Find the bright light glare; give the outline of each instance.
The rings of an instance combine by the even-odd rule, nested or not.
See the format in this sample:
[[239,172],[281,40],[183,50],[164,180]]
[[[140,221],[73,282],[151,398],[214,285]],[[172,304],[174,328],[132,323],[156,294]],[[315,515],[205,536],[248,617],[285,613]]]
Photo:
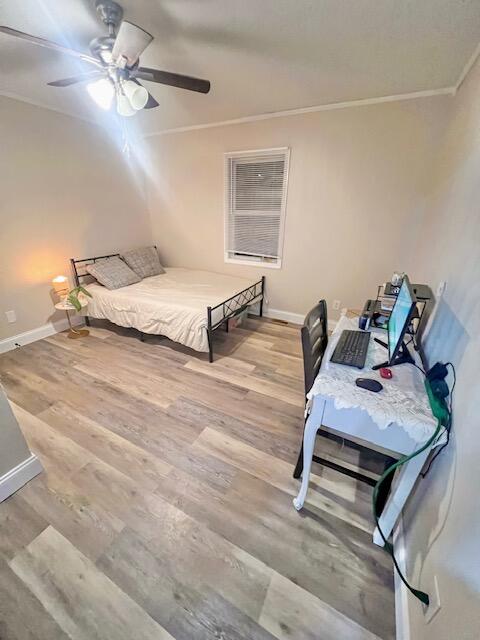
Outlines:
[[103,78],[99,80],[88,84],[87,86],[87,90],[89,94],[99,107],[105,110],[110,109],[115,91],[112,82],[106,78]]
[[142,86],[137,84],[130,79],[122,84],[123,91],[129,100],[132,107],[136,110],[140,110],[144,108],[148,100],[148,91]]
[[117,95],[117,112],[122,116],[130,116],[135,115],[136,111],[131,104],[130,99],[124,94],[119,92]]

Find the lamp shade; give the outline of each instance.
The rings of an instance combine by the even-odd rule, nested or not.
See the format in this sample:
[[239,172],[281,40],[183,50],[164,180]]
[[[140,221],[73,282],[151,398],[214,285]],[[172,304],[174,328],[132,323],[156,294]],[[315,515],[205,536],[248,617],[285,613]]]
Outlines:
[[142,86],[136,83],[131,80],[128,80],[122,84],[123,91],[129,100],[132,107],[136,110],[140,110],[144,108],[148,100],[148,91]]
[[52,283],[55,292],[58,296],[62,297],[66,297],[69,292],[69,285],[68,278],[62,275],[60,275],[53,278]]
[[119,115],[124,116],[131,116],[135,114],[136,110],[132,106],[128,97],[124,93],[118,92],[117,97],[117,111]]

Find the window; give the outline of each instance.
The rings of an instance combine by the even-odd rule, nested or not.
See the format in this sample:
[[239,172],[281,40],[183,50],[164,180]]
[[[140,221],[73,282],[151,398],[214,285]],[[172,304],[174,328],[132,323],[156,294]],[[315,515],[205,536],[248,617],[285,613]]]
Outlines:
[[227,153],[225,157],[225,261],[276,267],[281,266],[288,177],[289,149],[281,148],[256,151]]

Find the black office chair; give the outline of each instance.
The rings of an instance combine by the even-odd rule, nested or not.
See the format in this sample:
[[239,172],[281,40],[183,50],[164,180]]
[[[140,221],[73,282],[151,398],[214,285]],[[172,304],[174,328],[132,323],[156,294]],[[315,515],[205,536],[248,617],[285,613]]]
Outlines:
[[[325,300],[320,300],[318,304],[307,314],[301,332],[304,370],[305,397],[312,387],[321,365],[328,342],[327,304]],[[371,477],[318,456],[314,455],[312,459],[316,462],[349,476],[373,486],[375,482]],[[294,471],[293,478],[299,479],[303,471],[303,436],[302,444]],[[389,489],[389,483],[383,483],[378,505],[383,508]],[[339,437],[320,429],[319,434],[334,441],[342,441]],[[358,448],[362,454],[363,447],[350,442],[354,448]],[[392,458],[387,458],[385,468],[393,462]],[[366,455],[372,455],[369,451],[365,450]]]
[[[327,304],[323,298],[315,307],[310,310],[305,319],[301,332],[304,372],[305,398],[311,388],[318,373],[328,342],[328,327]],[[301,476],[303,469],[303,436],[302,438],[302,444],[294,472],[292,477],[297,478]]]

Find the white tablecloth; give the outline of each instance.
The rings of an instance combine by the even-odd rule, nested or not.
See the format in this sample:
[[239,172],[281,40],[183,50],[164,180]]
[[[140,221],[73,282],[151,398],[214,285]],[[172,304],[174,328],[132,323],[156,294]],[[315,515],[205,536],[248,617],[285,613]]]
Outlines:
[[[432,413],[425,388],[423,374],[411,364],[398,365],[392,368],[393,377],[389,379],[382,379],[378,371],[372,371],[371,366],[385,361],[388,357],[386,349],[372,340],[375,334],[386,342],[386,332],[372,332],[366,363],[363,370],[330,362],[330,357],[336,345],[339,336],[344,329],[358,329],[358,319],[342,316],[330,338],[320,371],[308,395],[309,401],[315,394],[333,398],[335,409],[344,409],[359,408],[365,410],[380,429],[385,429],[394,424],[401,426],[415,442],[424,443],[433,435],[438,423]],[[355,380],[360,377],[373,378],[381,382],[384,388],[377,394],[356,386]],[[443,432],[436,445],[443,443],[445,436]]]

